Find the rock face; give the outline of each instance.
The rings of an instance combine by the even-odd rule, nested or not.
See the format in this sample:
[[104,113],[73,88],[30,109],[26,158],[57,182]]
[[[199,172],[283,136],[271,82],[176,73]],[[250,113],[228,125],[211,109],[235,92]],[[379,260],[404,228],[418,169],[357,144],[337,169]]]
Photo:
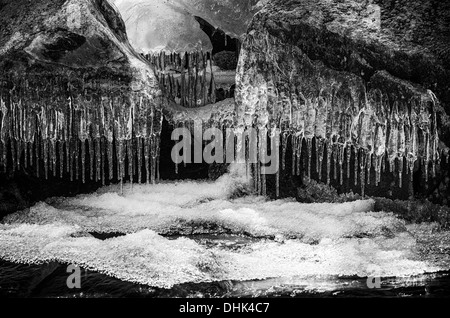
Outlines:
[[449,4],[435,1],[413,1],[413,5],[406,1],[296,0],[285,1],[273,0],[266,4],[254,18],[242,47],[238,69],[236,98],[239,118],[244,118],[244,126],[279,127],[283,132],[282,151],[285,157],[288,148],[293,148],[291,163],[288,168],[295,175],[314,174],[329,184],[334,179],[341,184],[353,180],[364,193],[365,184],[380,184],[384,170],[397,176],[397,186],[401,187],[407,182],[406,173],[412,181],[414,169],[422,169],[424,179],[428,180],[429,173],[434,177],[448,148],[441,141],[449,140],[448,119],[446,111],[450,111],[449,24]]
[[159,135],[161,130],[163,101],[154,72],[145,60],[136,53],[128,42],[124,23],[113,7],[105,0],[83,0],[31,1],[0,1],[0,170],[12,172],[24,169],[33,174],[42,177],[60,176],[72,180],[101,182],[109,179],[122,180],[128,177],[155,181],[159,149]]

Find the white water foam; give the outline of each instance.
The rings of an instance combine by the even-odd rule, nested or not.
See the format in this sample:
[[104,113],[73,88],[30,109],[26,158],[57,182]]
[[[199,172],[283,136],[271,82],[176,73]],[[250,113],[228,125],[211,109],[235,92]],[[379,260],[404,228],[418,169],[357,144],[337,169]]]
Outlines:
[[[0,258],[20,263],[39,263],[53,261],[76,264],[128,281],[159,287],[169,288],[177,284],[231,280],[246,281],[262,279],[295,277],[296,281],[310,277],[360,276],[405,277],[447,269],[448,262],[440,262],[435,253],[431,259],[419,251],[415,231],[409,231],[410,227],[391,213],[373,212],[373,201],[369,200],[340,204],[303,204],[288,200],[268,201],[262,197],[248,196],[237,199],[228,199],[235,187],[242,187],[242,182],[228,175],[215,182],[188,182],[168,183],[150,186],[135,186],[120,196],[116,187],[107,187],[94,194],[55,200],[50,204],[40,203],[28,210],[9,216],[0,227]],[[217,245],[208,246],[190,238],[169,239],[159,235],[173,229],[205,223],[218,225],[232,232],[266,238],[251,241],[238,248],[232,249]],[[90,236],[87,232],[122,232],[128,235],[102,241]]]

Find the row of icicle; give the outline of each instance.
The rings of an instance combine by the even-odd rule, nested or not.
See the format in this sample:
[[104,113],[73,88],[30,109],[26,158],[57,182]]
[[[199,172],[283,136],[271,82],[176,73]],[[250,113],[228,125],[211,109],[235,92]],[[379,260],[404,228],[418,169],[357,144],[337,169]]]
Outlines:
[[[286,168],[286,151],[289,141],[293,150],[291,174],[297,175],[306,167],[306,175],[311,176],[313,141],[315,145],[317,174],[322,177],[322,162],[326,163],[326,182],[330,183],[331,163],[340,167],[333,170],[334,179],[342,183],[345,177],[350,178],[351,163],[354,163],[354,184],[360,183],[362,194],[367,183],[378,185],[384,170],[395,174],[399,186],[403,187],[403,174],[408,173],[412,181],[415,165],[420,164],[424,179],[428,181],[430,175],[434,176],[444,154],[448,157],[447,148],[439,141],[437,113],[439,102],[433,92],[417,88],[407,82],[395,79],[385,71],[374,74],[369,85],[360,77],[351,73],[335,71],[318,62],[312,60],[301,49],[265,32],[250,33],[244,42],[237,73],[239,88],[236,95],[238,120],[244,127],[280,127],[282,134],[282,168]],[[307,156],[300,161],[301,152]],[[370,176],[375,169],[375,178]]]
[[[387,169],[397,174],[400,187],[403,179],[404,165],[411,178],[415,163],[420,159],[426,180],[436,174],[436,167],[442,156],[439,152],[439,144],[435,106],[437,100],[432,91],[406,103],[391,101],[380,90],[370,90],[362,103],[357,103],[356,93],[346,99],[339,98],[339,89],[322,89],[318,96],[304,96],[299,88],[294,87],[286,91],[278,91],[275,83],[269,82],[247,97],[251,100],[258,100],[258,116],[263,119],[265,112],[270,113],[270,120],[282,131],[281,146],[281,170],[286,171],[287,149],[290,140],[292,150],[292,174],[311,176],[313,145],[315,139],[316,171],[321,179],[324,160],[326,165],[326,182],[330,183],[332,170],[334,179],[343,183],[345,175],[350,180],[350,162],[353,157],[355,186],[359,181],[363,194],[365,185],[371,182],[371,170],[375,171],[375,186],[381,181],[381,173]],[[52,106],[42,105],[31,107],[18,96],[0,96],[0,166],[14,170],[24,166],[34,165],[37,174],[48,178],[50,173],[62,177],[67,172],[72,180],[91,180],[104,182],[115,179],[142,182],[143,177],[148,183],[157,181],[162,115],[153,101],[134,100],[131,105],[121,105],[106,97],[88,107],[75,98],[68,98],[63,105]],[[180,104],[190,108],[215,102],[214,76],[211,69],[210,81],[207,86],[206,66],[211,64],[211,54],[198,53],[149,55],[148,57],[157,70],[164,94],[174,99],[181,96]],[[261,164],[247,164],[247,169],[252,175],[258,193],[266,194],[266,176],[260,173]],[[279,196],[280,171],[276,176],[276,191]],[[254,126],[264,128],[255,116]],[[359,109],[353,105],[363,105]]]
[[174,53],[167,53],[163,51],[155,54],[148,54],[144,56],[153,66],[159,81],[160,87],[166,97],[174,101],[179,105],[184,107],[191,108],[201,107],[216,102],[216,86],[214,78],[212,56],[211,52],[204,53],[203,51],[196,52]]
[[0,165],[5,172],[18,170],[23,168],[34,167],[37,177],[70,176],[70,180],[93,181],[105,183],[112,180],[138,182],[155,183],[159,177],[160,136],[162,127],[162,113],[158,109],[155,102],[139,100],[131,106],[113,105],[115,99],[104,97],[90,108],[74,101],[78,99],[68,98],[65,104],[57,107],[39,106],[27,107],[21,98],[10,96],[8,100],[0,95]]
[[[159,163],[160,131],[150,132],[150,136],[142,134],[135,138],[137,130],[132,128],[135,114],[130,110],[129,116],[115,121],[107,108],[100,107],[98,114],[91,113],[86,109],[69,112],[72,116],[56,110],[42,108],[36,115],[27,108],[21,107],[21,103],[10,103],[10,110],[6,106],[5,100],[0,98],[0,166],[19,170],[22,165],[26,168],[35,165],[37,176],[42,175],[48,178],[50,172],[55,176],[63,177],[65,173],[69,174],[71,180],[94,180],[105,184],[105,180],[124,180],[128,177],[130,181],[141,183],[144,176],[147,183],[154,183],[159,177],[158,167]],[[375,132],[388,128],[390,132],[380,132],[381,136],[390,135],[388,150],[375,153],[361,147],[355,147],[352,142],[343,143],[337,138],[327,140],[316,136],[319,128],[309,115],[312,112],[303,112],[303,118],[298,120],[297,125],[315,127],[315,134],[305,134],[305,129],[296,133],[286,128],[282,133],[280,155],[280,171],[286,171],[288,142],[290,142],[292,153],[291,175],[311,177],[313,146],[313,139],[315,144],[315,165],[319,180],[323,175],[322,170],[324,160],[326,164],[326,183],[330,183],[332,171],[334,180],[339,180],[341,184],[351,177],[351,158],[353,158],[353,178],[355,185],[360,184],[363,194],[365,184],[371,184],[371,169],[375,171],[375,186],[380,182],[382,172],[387,169],[398,174],[399,186],[402,186],[404,163],[411,178],[415,162],[420,157],[425,168],[425,178],[428,179],[428,168],[431,164],[431,176],[435,177],[435,167],[440,157],[436,144],[437,131],[433,135],[423,119],[431,117],[426,114],[413,115],[412,119],[408,117],[409,123],[398,124],[398,109],[394,107],[387,123],[376,127]],[[247,171],[252,174],[257,192],[266,195],[266,176],[260,173],[261,164],[247,164]],[[276,176],[276,192],[279,197],[279,171]],[[419,150],[419,134],[423,135],[421,141],[425,147]],[[364,119],[352,118],[353,122],[364,122]],[[10,161],[8,164],[8,145],[11,151]],[[78,131],[69,130],[68,127],[76,127]],[[69,100],[67,108],[73,108]]]
[[[396,174],[399,187],[403,187],[403,174],[409,174],[412,181],[415,164],[419,160],[423,169],[425,181],[436,175],[436,167],[445,154],[441,148],[437,129],[436,106],[437,100],[433,93],[428,91],[427,95],[411,102],[412,108],[394,101],[390,110],[388,98],[378,90],[369,91],[369,99],[365,100],[363,108],[352,111],[351,103],[342,103],[331,94],[327,95],[306,97],[297,89],[287,92],[278,93],[274,85],[269,83],[269,91],[275,92],[266,99],[262,94],[258,98],[258,116],[254,117],[254,125],[263,127],[264,125],[258,122],[259,118],[271,118],[270,125],[280,127],[282,132],[281,145],[281,159],[282,171],[286,166],[286,150],[290,141],[292,151],[292,175],[302,175],[305,167],[304,175],[311,177],[313,139],[315,143],[316,172],[321,180],[324,160],[326,164],[326,183],[330,184],[331,163],[334,163],[333,176],[343,184],[344,175],[350,180],[351,159],[354,164],[354,185],[360,184],[363,196],[365,191],[365,185],[372,182],[375,186],[380,183],[382,172],[387,171]],[[300,160],[302,151],[306,151],[306,160]],[[372,168],[375,172],[375,179],[371,179]],[[271,115],[267,117],[263,116],[266,111]],[[249,96],[249,100],[255,97]]]

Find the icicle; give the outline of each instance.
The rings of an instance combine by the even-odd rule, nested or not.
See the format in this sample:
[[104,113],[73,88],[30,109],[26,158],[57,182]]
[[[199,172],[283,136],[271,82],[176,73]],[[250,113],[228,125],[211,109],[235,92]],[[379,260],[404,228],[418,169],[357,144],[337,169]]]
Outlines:
[[113,160],[114,140],[114,110],[113,105],[112,98],[110,98],[108,111],[106,111],[107,117],[106,139],[107,147],[106,151],[107,151],[108,162],[109,176],[109,181],[111,181],[114,177],[114,164]]
[[[46,139],[43,140],[44,162],[44,167],[45,179],[48,179],[48,140]],[[14,144],[13,142],[12,145]]]
[[57,162],[56,164],[57,159],[57,155],[56,142],[55,140],[51,140],[51,153],[52,163],[53,177],[56,177],[57,169]]
[[296,175],[296,166],[298,153],[297,146],[298,139],[296,135],[292,135],[291,139],[292,147],[292,174],[293,176]]
[[212,56],[212,52],[210,52],[210,70],[211,74],[210,93],[210,103],[213,104],[216,102],[216,87],[214,75],[213,70]]
[[35,152],[37,153],[35,154],[36,160],[36,175],[38,179],[40,176],[40,140],[39,135],[36,139]]
[[[112,152],[112,143],[107,139],[105,139],[105,146],[104,151],[106,152],[105,156],[105,162],[104,166],[106,165],[106,162],[108,162],[108,172],[107,177],[108,175],[108,179],[110,182],[113,178],[113,171]],[[105,176],[105,180],[106,178],[106,171],[104,171],[103,173]],[[105,170],[107,168],[103,167]]]
[[316,139],[316,171],[318,174],[319,180],[323,179],[322,178],[322,166],[325,148],[324,145],[325,141],[321,139],[317,138]]
[[339,145],[339,166],[340,176],[339,181],[340,179],[340,184],[342,187],[343,183],[343,170],[344,152],[344,147],[341,145]]
[[115,138],[115,140],[116,158],[116,166],[117,180],[119,180],[120,182],[121,176],[121,166],[120,162],[121,158],[121,152],[120,143],[118,137]]
[[262,184],[262,196],[266,196],[267,194],[266,176],[266,174],[261,174]]
[[[0,166],[6,167],[5,166],[3,160],[3,153],[6,152],[5,147],[5,146],[1,140],[0,141]],[[0,116],[1,118],[1,113]]]
[[138,158],[137,157],[138,165],[138,183],[141,184],[142,182],[142,138],[138,137],[137,138],[137,144],[138,150],[137,154]]
[[375,167],[375,186],[378,186],[380,182],[381,176],[381,164],[380,159],[377,155],[374,159]]
[[74,148],[75,154],[75,167],[76,175],[75,173],[76,180],[79,180],[79,174],[80,170],[79,161],[79,141],[78,139],[74,139],[74,143],[75,149]]
[[185,74],[186,58],[186,54],[183,54],[181,69],[181,106],[187,107],[186,102],[186,83]]
[[351,145],[349,144],[347,144],[347,154],[346,152],[347,158],[346,156],[347,162],[347,180],[350,180],[351,157]]
[[33,166],[34,165],[33,158],[33,147],[35,143],[35,141],[33,141],[29,143],[29,162],[30,166]]
[[[28,151],[29,143],[27,142],[25,142],[24,147],[24,168],[27,169],[28,167]],[[0,167],[1,165],[1,152],[0,154]],[[0,142],[0,148],[1,146],[1,140]]]
[[2,148],[1,147],[2,150],[0,154],[1,156],[0,160],[3,167],[5,174],[7,171],[7,147],[8,131],[7,127],[8,123],[8,109],[6,106],[6,104],[3,99],[3,96],[0,95],[0,119],[1,117],[0,126],[0,144]]
[[60,140],[59,145],[60,167],[60,176],[61,180],[63,178],[64,170],[64,145],[63,141],[61,141]]
[[331,167],[331,156],[333,149],[332,151],[332,146],[331,141],[327,141],[327,162],[326,175],[326,179],[327,185],[329,185],[331,180],[330,181]]
[[160,172],[160,156],[158,155],[156,159],[156,181],[159,183],[161,179]]
[[152,184],[156,184],[156,169],[158,153],[158,138],[156,134],[153,134],[152,137],[151,154],[152,161],[151,174],[151,180]]
[[[259,148],[263,151],[262,152],[261,154],[263,158],[266,158],[267,150],[267,132],[264,128],[264,132],[262,136],[262,140],[260,140],[259,144]],[[266,180],[266,174],[261,174],[262,191],[262,195],[265,196],[267,195]]]
[[151,170],[151,182],[152,184],[156,184],[156,157],[152,157]]
[[68,137],[65,142],[66,152],[66,172],[69,173],[70,173],[71,159],[70,147],[70,143],[71,141],[69,137]]
[[95,138],[95,155],[94,153],[95,159],[95,181],[98,182],[100,181],[101,161],[100,141],[100,137],[96,137],[98,138]]
[[424,131],[423,134],[425,143],[424,147],[425,147],[424,169],[425,175],[425,182],[428,182],[429,178],[429,166],[430,158],[429,160],[430,155],[429,150],[429,135],[428,133]]
[[86,142],[85,140],[81,140],[81,167],[82,181],[83,185],[86,181],[85,175],[86,167]]
[[436,177],[436,161],[434,160],[432,160],[432,166],[431,175],[433,179]]
[[256,165],[256,169],[257,185],[257,191],[258,195],[261,195],[262,193],[262,188],[261,173],[260,162],[258,161]]
[[15,151],[16,145],[15,138],[10,138],[11,153],[12,163],[12,167],[11,167],[13,172],[15,171],[16,165],[16,149]]
[[307,149],[308,167],[307,174],[308,178],[311,178],[311,164],[312,158],[311,160],[312,154],[312,139],[308,138],[307,141]]
[[354,149],[354,156],[355,160],[354,167],[354,185],[357,186],[358,182],[358,177],[359,161],[358,150],[355,146]]
[[207,71],[206,73],[207,67],[207,54],[202,52],[203,70],[202,89],[203,95],[203,106],[206,106],[207,104],[208,97],[207,80]]
[[90,180],[93,181],[94,179],[94,141],[93,141],[91,136],[89,136],[88,139],[89,156],[90,172]]
[[337,175],[338,157],[338,148],[336,144],[334,145],[333,146],[333,179],[336,180],[337,180]]
[[125,177],[125,149],[124,142],[123,140],[119,140],[118,155],[119,153],[119,166],[118,164],[119,170],[119,178],[121,182],[122,188],[122,194],[123,192],[123,184]]
[[73,155],[74,157],[73,149],[73,145],[74,141],[72,138],[69,142],[69,159],[70,163],[69,166],[70,180],[73,181],[74,181],[74,173],[73,166],[74,162]]
[[280,196],[280,171],[278,170],[276,174],[276,197],[279,198]]
[[149,184],[150,184],[150,145],[150,138],[145,138],[144,141],[144,155],[146,170],[146,183]]
[[187,91],[187,107],[191,108],[193,107],[192,102],[192,90],[191,92],[192,84],[192,66],[193,68],[192,62],[193,58],[192,57],[192,53],[188,53],[187,56],[187,64],[188,68],[187,70],[188,74]]
[[[302,169],[302,157],[303,140],[303,136],[299,136],[298,139],[296,151],[297,155],[297,163],[296,161],[297,167],[297,176],[300,176],[302,173],[301,169]],[[296,136],[295,138],[297,138]]]
[[101,172],[100,170],[102,185],[105,186],[105,148],[106,146],[104,142],[101,142]]
[[16,149],[17,153],[16,152],[17,164],[17,170],[20,171],[20,169],[21,163],[20,165],[21,159],[22,147],[22,143],[20,139],[17,140],[17,145]]
[[[278,168],[276,172],[275,178],[276,198],[279,198],[280,196],[280,168],[278,163]],[[275,143],[275,149],[279,149],[280,145],[280,141],[279,138],[276,138]],[[275,130],[272,130],[271,135],[271,136],[275,136],[273,135],[276,134]],[[287,140],[286,142],[287,145]],[[287,135],[286,138],[287,139]],[[273,139],[272,140],[273,142]],[[277,159],[278,161],[278,158]]]
[[361,150],[363,151],[360,151],[360,156],[359,160],[360,168],[360,176],[361,190],[361,194],[364,198],[365,194],[365,180],[366,162],[366,157],[365,150]]
[[404,158],[403,156],[398,158],[399,164],[398,173],[399,183],[399,187],[402,188],[403,184],[403,168]]
[[68,113],[66,124],[66,154],[66,168],[67,173],[70,173],[72,168],[72,154],[70,151],[71,146],[72,130],[73,110],[72,98],[70,96],[68,99],[69,102]]
[[194,107],[202,107],[201,98],[199,95],[198,89],[199,73],[199,65],[200,59],[199,54],[197,51],[195,54],[195,76],[194,95],[194,101],[196,106]]
[[370,185],[371,183],[371,174],[372,162],[373,158],[372,153],[368,153],[366,161],[367,169],[367,185]]
[[132,140],[125,140],[126,155],[125,157],[128,164],[127,169],[126,167],[127,174],[125,174],[125,177],[126,179],[128,174],[130,182],[131,183],[131,187],[133,187],[133,170],[132,153]]
[[287,132],[284,132],[282,136],[282,152],[281,156],[282,166],[282,170],[285,171],[286,165],[285,165],[287,146],[288,140],[288,136],[289,136]]

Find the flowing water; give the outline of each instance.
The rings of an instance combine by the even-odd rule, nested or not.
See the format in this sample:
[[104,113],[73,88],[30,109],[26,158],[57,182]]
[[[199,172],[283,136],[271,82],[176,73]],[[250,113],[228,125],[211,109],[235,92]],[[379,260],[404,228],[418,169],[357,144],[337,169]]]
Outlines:
[[[214,182],[170,182],[153,185],[125,185],[123,196],[119,186],[106,187],[92,194],[69,198],[54,198],[9,216],[0,224],[0,295],[14,297],[264,297],[391,296],[446,296],[450,294],[450,233],[433,223],[408,224],[391,213],[373,212],[374,203],[371,199],[337,204],[301,204],[292,199],[270,201],[263,197],[250,194],[242,196],[248,189],[245,174],[231,173]],[[69,290],[66,285],[68,264],[81,266],[81,290]],[[380,281],[380,288],[369,288],[368,276],[372,282]]]

